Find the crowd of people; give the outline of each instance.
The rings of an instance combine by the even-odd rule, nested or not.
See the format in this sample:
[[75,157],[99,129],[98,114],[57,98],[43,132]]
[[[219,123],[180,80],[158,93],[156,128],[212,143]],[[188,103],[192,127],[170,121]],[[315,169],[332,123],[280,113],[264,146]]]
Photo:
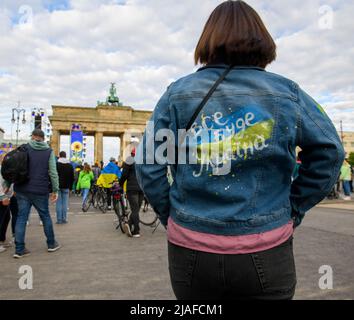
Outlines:
[[[96,184],[104,188],[107,194],[108,210],[112,210],[112,198],[111,189],[113,182],[119,182],[122,188],[126,189],[128,200],[132,209],[132,213],[129,220],[124,227],[128,236],[136,238],[140,237],[139,218],[139,213],[142,203],[143,195],[136,180],[134,165],[135,150],[131,154],[129,164],[123,163],[119,164],[113,157],[106,166],[95,164],[91,167],[88,163],[74,167],[67,158],[66,152],[62,151],[57,158],[44,139],[44,134],[42,130],[37,129],[32,132],[31,140],[25,149],[28,156],[28,177],[24,183],[11,183],[7,181],[0,174],[0,253],[6,251],[10,246],[15,246],[14,258],[18,259],[30,255],[29,251],[25,244],[25,235],[32,206],[38,211],[47,241],[48,252],[54,252],[60,249],[61,245],[56,240],[49,207],[49,197],[55,205],[57,225],[63,225],[68,223],[69,196],[71,192],[81,195],[84,202],[92,186]],[[7,241],[7,230],[11,220],[11,240]],[[4,158],[3,155],[0,159],[0,169]]]

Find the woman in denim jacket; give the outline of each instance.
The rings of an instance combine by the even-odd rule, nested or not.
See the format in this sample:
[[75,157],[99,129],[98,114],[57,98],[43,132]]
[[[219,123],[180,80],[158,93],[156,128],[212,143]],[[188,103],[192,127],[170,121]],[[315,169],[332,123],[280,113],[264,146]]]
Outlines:
[[[276,46],[259,15],[243,1],[226,1],[217,7],[208,20],[195,51],[195,63],[204,65],[198,71],[173,83],[159,101],[138,150],[136,169],[139,183],[149,201],[167,230],[170,274],[173,289],[177,299],[292,299],[295,293],[296,277],[292,241],[293,231],[301,222],[306,212],[328,195],[337,179],[344,157],[344,151],[334,126],[322,108],[294,82],[279,75],[265,71],[266,66],[276,59]],[[230,70],[200,112],[187,134],[185,130],[201,102],[225,70]],[[292,182],[292,174],[296,165],[296,147],[302,148],[298,158],[301,162],[296,179]],[[169,183],[167,177],[168,166],[172,170],[173,184]]]

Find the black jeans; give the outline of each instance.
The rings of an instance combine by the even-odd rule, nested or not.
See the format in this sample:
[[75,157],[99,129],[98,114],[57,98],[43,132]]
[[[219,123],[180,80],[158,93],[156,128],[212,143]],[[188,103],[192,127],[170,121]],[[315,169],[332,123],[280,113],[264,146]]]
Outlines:
[[107,199],[107,203],[108,207],[111,207],[112,205],[112,193],[111,188],[107,188],[105,189],[106,191]]
[[168,249],[169,268],[171,281],[174,293],[178,300],[217,300],[221,299],[242,300],[246,299],[269,300],[288,300],[292,299],[295,293],[296,281],[296,273],[293,252],[293,239],[291,238],[279,246],[266,251],[258,252],[253,254],[233,255],[212,254],[193,250],[177,246],[169,242]]
[[8,225],[10,221],[10,217],[11,219],[11,227],[13,236],[15,234],[15,230],[16,222],[18,214],[18,206],[16,197],[12,197],[10,201],[10,205],[8,206],[3,206],[0,202],[0,241],[2,242],[6,241],[6,236]]
[[128,199],[131,209],[132,212],[129,221],[129,225],[134,228],[133,229],[132,234],[137,234],[140,232],[139,219],[139,213],[144,199],[144,195],[142,192],[136,191],[128,191],[127,194]]

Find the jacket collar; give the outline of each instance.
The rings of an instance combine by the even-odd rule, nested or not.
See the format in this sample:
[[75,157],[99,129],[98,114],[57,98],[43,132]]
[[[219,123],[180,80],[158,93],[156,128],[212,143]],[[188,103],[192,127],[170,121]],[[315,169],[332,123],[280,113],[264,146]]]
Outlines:
[[59,158],[58,161],[58,163],[65,164],[70,164],[70,161],[68,159],[64,158]]
[[[228,68],[228,65],[224,64],[208,64],[198,69],[197,72],[210,68],[224,69]],[[260,67],[254,66],[234,66],[233,69],[252,69],[254,70],[265,71],[265,69]]]

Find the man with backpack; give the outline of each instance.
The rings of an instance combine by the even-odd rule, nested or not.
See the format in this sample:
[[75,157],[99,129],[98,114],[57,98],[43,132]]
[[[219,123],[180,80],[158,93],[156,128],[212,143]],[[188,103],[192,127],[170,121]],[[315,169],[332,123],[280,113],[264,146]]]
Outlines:
[[14,190],[17,196],[19,210],[15,232],[15,237],[16,251],[13,257],[18,259],[30,254],[29,250],[25,247],[25,240],[26,224],[33,205],[39,213],[47,240],[48,252],[54,252],[61,248],[55,238],[52,222],[49,211],[49,194],[53,203],[58,200],[59,181],[54,153],[44,141],[45,136],[43,131],[39,129],[35,129],[32,133],[30,144],[24,145],[6,156],[3,163],[1,173],[6,181],[14,183]]

